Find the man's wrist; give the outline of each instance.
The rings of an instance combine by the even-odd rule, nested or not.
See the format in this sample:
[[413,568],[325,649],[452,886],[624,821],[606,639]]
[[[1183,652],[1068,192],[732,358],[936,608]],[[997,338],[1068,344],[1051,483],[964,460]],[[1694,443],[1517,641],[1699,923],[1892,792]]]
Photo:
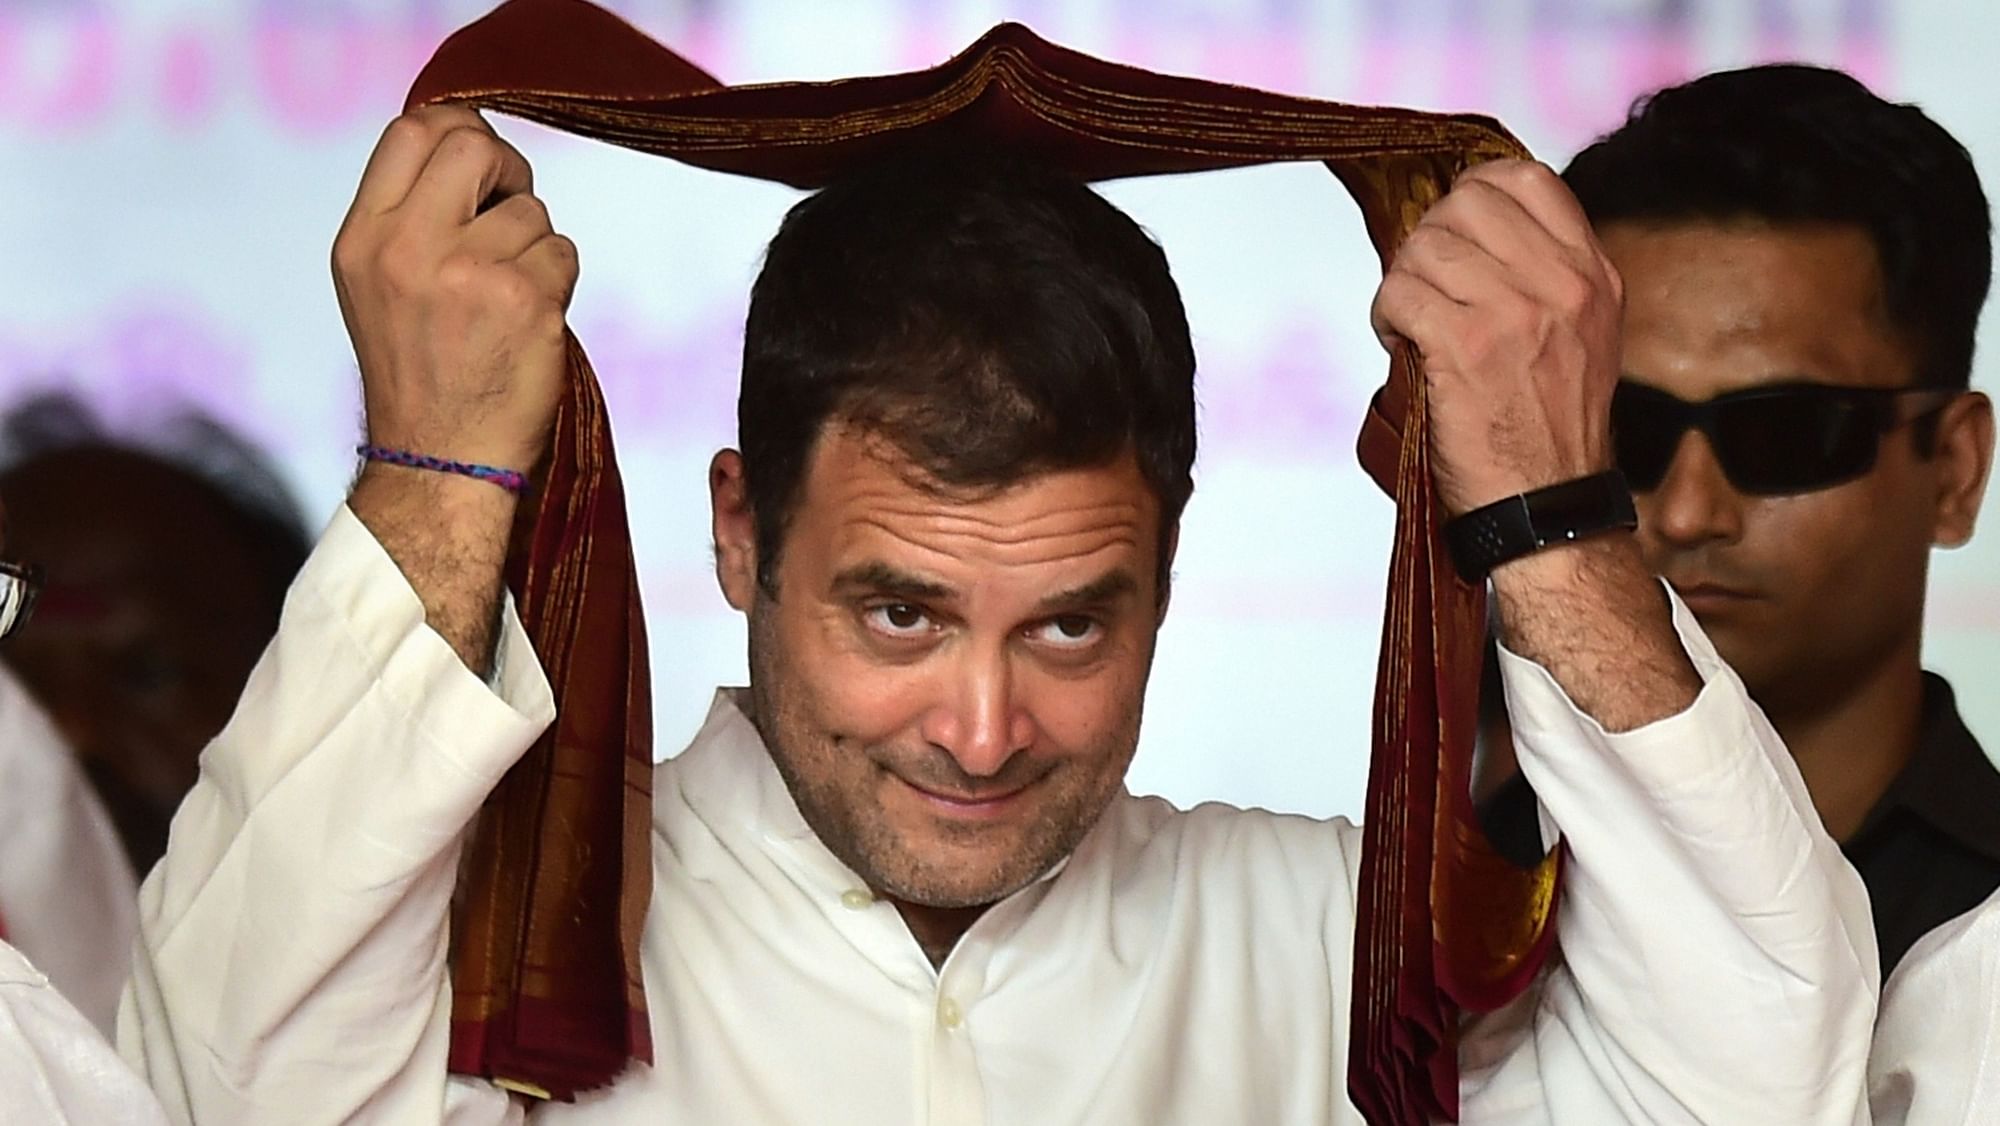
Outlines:
[[440,523],[448,525],[463,520],[477,526],[501,526],[510,529],[521,497],[506,489],[478,478],[385,461],[367,460],[362,465],[351,493],[361,506],[376,510],[389,509],[415,514],[428,513]]
[[1620,531],[1526,555],[1495,569],[1491,576],[1499,641],[1512,652],[1545,668],[1584,712],[1610,731],[1629,730],[1686,709],[1701,691],[1702,681],[1680,643],[1664,588],[1646,565],[1634,535]]
[[489,668],[503,585],[503,572],[519,497],[484,480],[373,461],[366,463],[349,495],[349,508],[382,545],[425,605],[426,620],[459,654],[469,669],[483,676]]
[[1488,575],[1497,597],[1504,591],[1529,591],[1553,593],[1603,581],[1610,575],[1644,572],[1645,567],[1635,535],[1628,531],[1610,531],[1593,537],[1547,546],[1543,549],[1508,561],[1495,567]]

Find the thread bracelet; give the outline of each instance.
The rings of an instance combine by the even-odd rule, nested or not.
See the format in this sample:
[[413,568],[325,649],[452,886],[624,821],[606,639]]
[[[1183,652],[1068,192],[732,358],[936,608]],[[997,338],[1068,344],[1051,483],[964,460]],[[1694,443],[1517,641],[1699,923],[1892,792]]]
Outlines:
[[524,474],[513,470],[440,458],[385,446],[364,444],[357,447],[357,452],[363,459],[475,478],[494,484],[510,493],[519,495],[525,492],[528,482]]

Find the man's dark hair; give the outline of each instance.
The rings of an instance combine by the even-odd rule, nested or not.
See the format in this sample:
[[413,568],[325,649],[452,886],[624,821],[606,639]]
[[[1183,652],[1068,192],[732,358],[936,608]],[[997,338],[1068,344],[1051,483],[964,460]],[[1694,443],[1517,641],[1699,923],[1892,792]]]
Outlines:
[[769,247],[748,310],[738,421],[748,495],[755,516],[760,586],[775,594],[775,562],[816,441],[830,424],[846,424],[887,440],[935,485],[954,490],[998,490],[1045,471],[1108,464],[1130,450],[1160,503],[1161,593],[1165,593],[1167,539],[1190,494],[1195,446],[1194,356],[1184,310],[1163,253],[1138,225],[1083,184],[1020,159],[926,150],[883,161],[825,188],[792,208]]
[[1808,65],[1774,64],[1711,74],[1637,100],[1624,125],[1579,153],[1563,175],[1593,223],[1757,220],[1775,224],[1853,224],[1866,230],[1878,253],[1888,320],[1914,352],[1918,384],[1963,389],[1969,382],[1977,321],[1992,279],[1991,221],[1987,201],[1966,148],[1914,105],[1889,103],[1843,72]]
[[295,500],[267,456],[251,442],[211,416],[189,408],[134,436],[118,433],[107,427],[86,402],[70,393],[57,391],[36,394],[10,407],[0,419],[0,477],[10,476],[48,457],[76,452],[105,451],[128,457],[155,472],[185,478],[211,498],[237,532],[262,581],[258,593],[274,629],[288,589],[310,553],[312,541]]

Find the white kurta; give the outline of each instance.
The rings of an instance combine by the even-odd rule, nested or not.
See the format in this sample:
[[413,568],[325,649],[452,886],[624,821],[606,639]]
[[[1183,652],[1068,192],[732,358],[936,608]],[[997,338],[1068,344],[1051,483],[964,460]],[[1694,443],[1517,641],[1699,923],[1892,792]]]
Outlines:
[[1906,953],[1883,990],[1880,1020],[1870,1068],[1871,1103],[1879,1126],[1992,1126],[2000,1121],[2000,894],[1995,894],[1979,907],[1927,933]]
[[111,1035],[120,995],[129,972],[137,926],[137,881],[106,811],[48,716],[11,671],[0,665],[0,914],[8,940],[39,967],[106,1036]]
[[[1183,813],[1158,800],[1120,796],[1067,865],[986,913],[936,972],[899,921],[808,832],[732,694],[723,694],[688,752],[657,769],[654,852],[657,885],[643,953],[657,1061],[574,1103],[533,1109],[546,1123],[1169,1124],[1359,1122],[1344,1093],[1358,829],[1351,825],[1208,805]],[[142,957],[120,1021],[121,1045],[182,1122],[477,1124],[520,1121],[526,1111],[492,1086],[446,1076],[446,919],[462,834],[487,791],[551,718],[552,698],[510,610],[491,690],[423,622],[420,602],[367,530],[342,509],[292,591],[281,630],[175,823],[173,849],[142,891]],[[1464,1121],[1494,1123],[1851,1123],[1865,1121],[1864,1079],[1877,964],[1864,889],[1819,826],[1790,756],[1679,608],[1680,630],[1707,686],[1687,713],[1611,737],[1573,707],[1545,670],[1508,654],[1503,668],[1523,766],[1575,854],[1559,932],[1567,955],[1523,1002],[1472,1030],[1465,1050]]]
[[100,1033],[13,947],[0,941],[0,1122],[25,1126],[163,1126],[167,1121],[154,1097]]

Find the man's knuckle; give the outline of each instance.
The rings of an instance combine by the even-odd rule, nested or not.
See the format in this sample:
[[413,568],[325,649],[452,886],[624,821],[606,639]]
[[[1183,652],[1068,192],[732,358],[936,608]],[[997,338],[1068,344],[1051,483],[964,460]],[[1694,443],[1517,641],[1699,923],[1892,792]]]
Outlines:
[[574,281],[579,269],[580,261],[579,251],[573,240],[561,234],[550,235],[551,251],[562,266],[570,281]]
[[1511,159],[1492,163],[1492,179],[1496,187],[1524,187],[1545,183],[1555,175],[1547,166],[1537,161],[1522,159]]
[[1480,190],[1476,183],[1461,185],[1429,207],[1417,229],[1436,231],[1462,221],[1468,205],[1469,194]]
[[419,113],[405,113],[390,121],[384,130],[380,143],[383,148],[427,148],[433,143],[435,130],[431,123]]
[[1613,304],[1622,307],[1625,296],[1625,282],[1621,274],[1608,258],[1599,254],[1599,268],[1603,277],[1608,295]]
[[334,240],[331,251],[331,261],[336,274],[351,277],[364,272],[371,257],[372,248],[353,227],[343,227]]
[[1406,275],[1418,273],[1425,269],[1448,261],[1453,237],[1445,222],[1450,216],[1435,209],[1429,222],[1418,226],[1407,238],[1397,262]]
[[438,143],[438,151],[442,157],[452,162],[461,164],[484,163],[493,159],[496,154],[497,142],[493,136],[481,130],[461,125],[450,130]]
[[443,258],[436,267],[435,276],[439,289],[446,294],[463,297],[476,295],[491,283],[483,264],[471,256],[463,253],[452,253]]
[[552,230],[553,225],[549,209],[544,201],[531,193],[524,193],[516,197],[522,220],[532,229],[545,232]]
[[1550,292],[1556,309],[1566,315],[1577,316],[1590,312],[1606,293],[1599,282],[1581,269],[1565,266],[1551,271]]
[[531,275],[519,267],[495,270],[488,284],[488,291],[495,304],[515,315],[525,318],[536,318],[545,312],[545,306],[550,304],[550,297]]

